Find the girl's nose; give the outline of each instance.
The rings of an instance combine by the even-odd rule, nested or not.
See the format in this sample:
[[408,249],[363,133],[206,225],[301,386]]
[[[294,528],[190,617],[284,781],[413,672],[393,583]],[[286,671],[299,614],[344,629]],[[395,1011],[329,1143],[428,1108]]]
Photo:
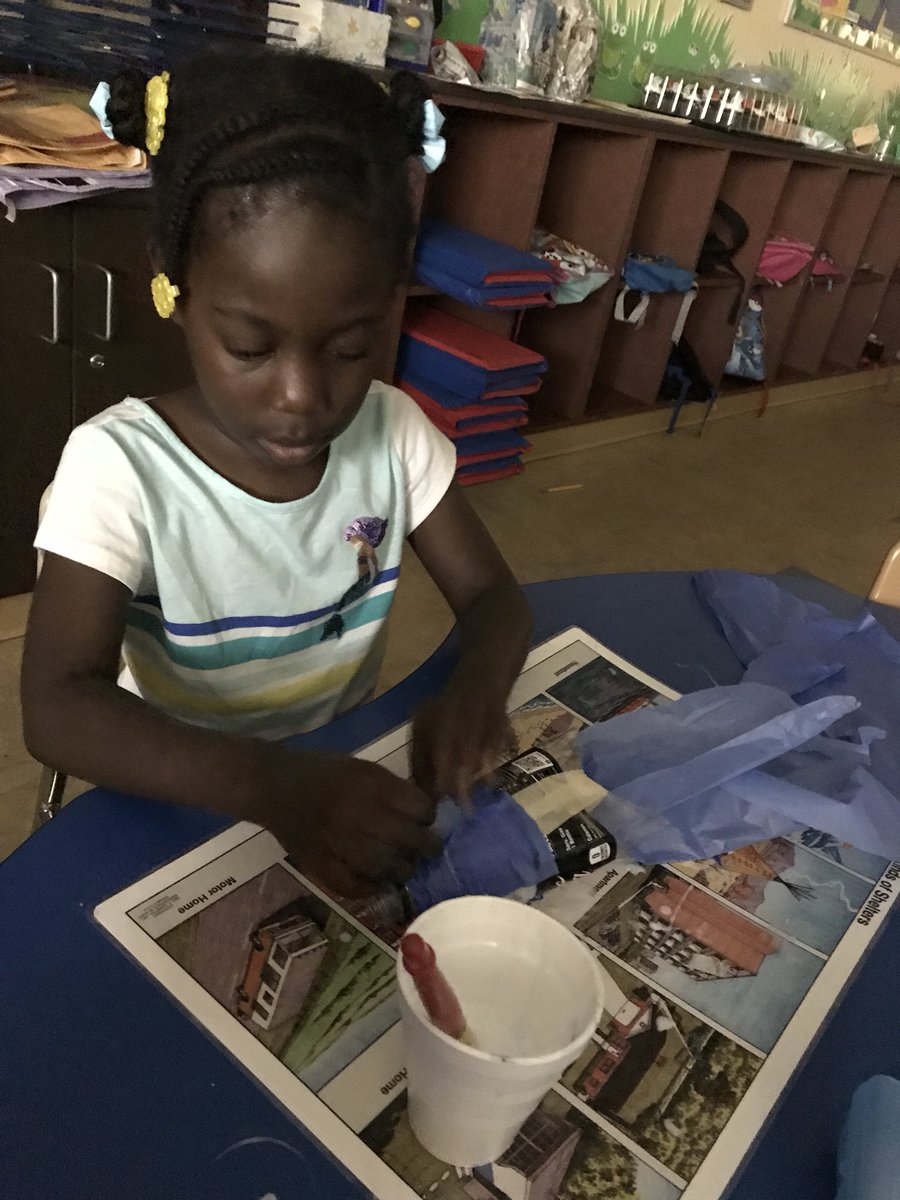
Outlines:
[[296,354],[285,357],[278,377],[276,394],[274,398],[274,407],[280,411],[298,414],[305,414],[320,408],[325,403],[327,396],[327,389],[324,370],[315,356]]

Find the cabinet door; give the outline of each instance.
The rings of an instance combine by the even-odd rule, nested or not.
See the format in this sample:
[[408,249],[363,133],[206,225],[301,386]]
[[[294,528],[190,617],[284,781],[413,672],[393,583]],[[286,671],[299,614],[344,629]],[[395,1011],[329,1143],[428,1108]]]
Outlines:
[[41,494],[51,481],[71,425],[71,260],[72,210],[70,206],[20,213],[14,224],[0,218],[0,597],[32,590],[35,576],[35,559],[32,546]]
[[75,424],[130,395],[145,397],[187,385],[193,377],[179,328],[171,321],[163,321],[155,314],[150,295],[151,268],[149,261],[150,214],[145,200],[128,197],[104,203],[76,206],[74,216],[74,341],[73,374]]

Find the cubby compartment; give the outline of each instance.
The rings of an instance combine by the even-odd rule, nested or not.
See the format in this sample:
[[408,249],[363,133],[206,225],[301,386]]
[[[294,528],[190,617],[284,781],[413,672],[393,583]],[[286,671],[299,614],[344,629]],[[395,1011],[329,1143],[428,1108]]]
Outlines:
[[537,219],[556,128],[555,121],[494,112],[444,106],[447,118],[444,130],[448,145],[447,161],[430,177],[425,198],[425,212],[471,231],[501,240],[521,250],[528,250]]
[[730,155],[718,196],[742,217],[748,229],[747,241],[731,259],[742,278],[724,273],[708,278],[700,277],[700,290],[685,327],[685,336],[695,352],[706,377],[714,386],[719,386],[733,345],[736,325],[753,283],[755,271],[768,236],[790,167],[789,160],[765,157],[755,154],[737,152]]
[[884,344],[882,362],[886,365],[894,363],[900,351],[900,277],[894,275],[883,297],[881,307],[874,325],[874,332]]
[[[712,217],[717,196],[737,211],[748,226],[748,241],[732,257],[741,278],[724,271],[698,277],[698,289],[684,332],[709,382],[727,391],[745,384],[724,375],[738,318],[752,288],[758,287],[765,312],[767,381],[774,384],[855,369],[867,336],[874,329],[886,343],[886,362],[900,349],[900,172],[873,161],[831,155],[783,143],[636,118],[631,114],[478,91],[433,81],[436,97],[447,118],[448,158],[426,184],[423,212],[525,250],[538,226],[579,244],[603,259],[615,274],[607,285],[578,304],[516,312],[475,310],[420,286],[409,287],[409,304],[431,303],[465,320],[533,348],[547,357],[549,367],[540,392],[530,398],[531,425],[537,428],[645,411],[656,405],[682,300],[681,293],[655,294],[642,327],[614,320],[614,307],[627,252],[667,256],[684,269],[695,270],[705,235],[720,224]],[[795,238],[832,253],[843,275],[830,286],[820,277],[810,286],[811,265],[780,288],[755,278],[766,239],[776,234]]]
[[[891,179],[863,248],[858,265],[859,269],[855,272],[845,293],[840,315],[825,356],[828,362],[850,369],[857,367],[868,336],[875,327],[879,312],[891,286],[890,281],[900,259],[900,178]],[[895,310],[900,310],[900,298],[895,294],[892,299]]]
[[817,373],[823,361],[865,246],[866,238],[884,199],[889,177],[850,169],[838,190],[827,221],[818,242],[818,249],[830,255],[841,275],[830,278],[810,275],[805,288],[799,301],[783,356],[784,365],[808,374]]
[[[670,256],[680,267],[694,270],[726,168],[728,153],[721,148],[657,141],[650,161],[647,185],[642,192],[628,246],[635,253]],[[652,295],[644,324],[640,327],[610,319],[600,350],[588,408],[598,415],[612,415],[632,406],[651,407],[655,402],[670,351],[672,335],[683,300],[682,294],[667,293]]]
[[602,340],[611,312],[652,150],[652,139],[630,134],[610,133],[581,126],[561,124],[557,130],[538,219],[538,226],[578,244],[605,262],[615,274],[605,286],[579,303],[527,311],[524,316],[519,340],[548,357],[549,368],[542,390],[532,398],[532,420],[542,423],[576,419],[585,413]]
[[[782,235],[803,241],[815,247],[820,245],[822,235],[841,185],[848,171],[844,166],[827,166],[795,161],[791,166],[774,213],[771,230],[772,235]],[[802,300],[812,264],[783,286],[763,288],[761,294],[764,313],[766,341],[766,369],[770,382],[776,379],[785,351],[790,343],[793,320]]]

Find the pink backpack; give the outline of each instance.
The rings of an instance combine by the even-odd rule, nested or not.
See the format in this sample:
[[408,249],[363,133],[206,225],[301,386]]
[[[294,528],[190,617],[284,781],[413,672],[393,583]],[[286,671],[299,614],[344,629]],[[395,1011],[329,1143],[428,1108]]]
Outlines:
[[811,276],[824,276],[837,277],[842,275],[840,268],[836,263],[832,256],[825,250],[820,250],[811,268]]
[[794,279],[807,265],[814,255],[814,247],[802,241],[782,236],[775,236],[766,243],[756,272],[758,277],[779,285]]

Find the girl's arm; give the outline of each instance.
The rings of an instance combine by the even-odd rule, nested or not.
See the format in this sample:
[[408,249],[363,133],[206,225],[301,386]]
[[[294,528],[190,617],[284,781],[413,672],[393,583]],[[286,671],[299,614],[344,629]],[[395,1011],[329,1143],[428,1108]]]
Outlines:
[[508,749],[507,699],[529,649],[532,626],[531,615],[518,584],[481,521],[470,507],[458,485],[454,483],[428,518],[410,535],[409,542],[448,602],[459,622],[461,645],[460,659],[443,693],[422,709],[416,721],[414,745],[415,781],[433,796],[449,795],[466,796],[472,784],[500,761]]
[[22,672],[22,703],[25,740],[30,753],[42,763],[113,790],[220,812],[268,826],[307,871],[341,894],[369,894],[380,881],[407,878],[417,857],[437,851],[440,844],[429,829],[435,806],[417,789],[374,764],[338,755],[296,752],[261,740],[208,731],[166,716],[138,697],[118,687],[119,662],[130,593],[122,584],[94,569],[48,553],[35,590],[26,638]]

